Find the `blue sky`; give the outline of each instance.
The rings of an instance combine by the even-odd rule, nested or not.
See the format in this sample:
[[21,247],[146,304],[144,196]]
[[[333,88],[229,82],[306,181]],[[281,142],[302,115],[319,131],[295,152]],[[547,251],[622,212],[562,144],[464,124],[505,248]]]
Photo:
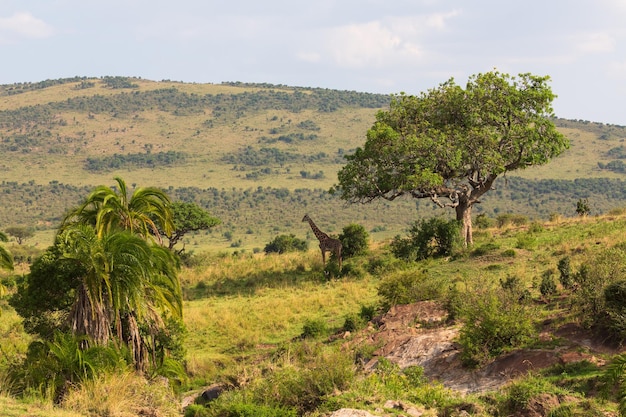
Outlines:
[[400,93],[417,94],[453,77],[462,86],[470,75],[495,69],[513,75],[526,72],[550,76],[552,89],[558,96],[554,103],[555,113],[560,117],[626,125],[626,0],[548,0],[544,1],[444,0],[195,0],[0,0],[0,84],[37,81],[76,76],[135,76],[147,79],[207,83],[228,81],[259,82],[380,93]]

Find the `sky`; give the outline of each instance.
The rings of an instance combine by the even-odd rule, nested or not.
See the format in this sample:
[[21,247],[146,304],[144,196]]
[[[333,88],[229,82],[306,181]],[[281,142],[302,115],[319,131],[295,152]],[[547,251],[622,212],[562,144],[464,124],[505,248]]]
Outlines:
[[513,75],[524,73],[551,77],[550,87],[557,96],[553,104],[556,117],[626,125],[626,0],[309,0],[0,0],[0,85],[72,77],[133,76],[156,81],[165,80],[201,83],[219,83],[229,81],[254,82],[388,94],[400,93],[419,94],[453,78],[458,85],[464,86],[469,76],[494,70]]

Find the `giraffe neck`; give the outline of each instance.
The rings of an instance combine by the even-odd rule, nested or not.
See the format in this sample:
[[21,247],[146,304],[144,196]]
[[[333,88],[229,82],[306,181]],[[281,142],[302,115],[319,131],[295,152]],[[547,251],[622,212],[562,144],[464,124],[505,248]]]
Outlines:
[[325,240],[329,239],[329,236],[325,233],[320,230],[310,218],[306,218],[311,228],[317,239],[321,242]]

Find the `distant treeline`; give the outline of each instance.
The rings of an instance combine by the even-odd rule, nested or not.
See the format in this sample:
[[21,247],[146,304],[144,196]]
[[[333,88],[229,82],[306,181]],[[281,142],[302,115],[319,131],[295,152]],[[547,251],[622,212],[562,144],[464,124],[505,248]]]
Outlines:
[[[57,85],[61,85],[71,83],[75,83],[79,82],[76,89],[82,89],[94,87],[95,83],[92,78],[83,76],[84,77],[80,77],[75,77],[65,78],[50,80],[46,80],[38,82],[31,82],[17,83],[6,85],[0,85],[0,96],[5,95],[13,95],[43,89]],[[139,86],[132,82],[132,78],[116,76],[105,76],[101,78],[105,86],[111,88],[136,88]]]
[[247,91],[237,94],[210,94],[202,95],[183,92],[174,87],[149,91],[123,91],[118,94],[106,96],[98,95],[70,98],[66,100],[8,110],[0,111],[0,128],[9,129],[28,129],[55,126],[62,122],[56,116],[63,112],[79,112],[92,115],[105,114],[116,117],[129,117],[144,111],[155,111],[167,112],[177,116],[206,113],[214,118],[227,117],[239,118],[249,113],[272,109],[298,112],[308,109],[324,112],[333,112],[344,107],[379,108],[388,105],[391,96],[378,94],[348,92],[320,89],[294,89],[290,91],[262,90],[253,92]]
[[[235,233],[247,233],[251,230],[264,229],[265,233],[284,232],[297,229],[303,214],[308,213],[323,218],[339,232],[344,225],[354,222],[362,224],[370,229],[382,227],[402,234],[416,219],[441,215],[452,215],[452,210],[437,209],[429,200],[400,199],[393,202],[382,201],[364,205],[347,205],[337,196],[329,194],[326,190],[305,188],[293,190],[266,187],[225,189],[172,186],[165,190],[173,200],[195,202],[223,221],[222,227]],[[495,190],[486,194],[474,214],[484,213],[494,218],[501,213],[515,213],[538,219],[546,219],[555,213],[565,216],[575,216],[576,202],[582,198],[588,199],[592,214],[601,214],[615,208],[623,208],[626,201],[626,181],[602,178],[597,179],[555,180],[528,180],[517,177],[498,178]],[[0,230],[11,225],[26,225],[44,229],[57,227],[65,212],[80,203],[93,188],[67,185],[54,181],[46,185],[38,185],[32,180],[27,183],[5,182],[0,183],[0,193],[2,200],[0,207]]]
[[116,154],[110,156],[96,157],[88,157],[85,162],[85,169],[94,172],[102,172],[126,168],[153,168],[161,166],[171,166],[184,163],[187,157],[186,153],[174,151],[169,151],[165,152],[151,153]]
[[278,165],[282,166],[289,163],[303,162],[306,163],[317,162],[342,163],[345,161],[341,155],[333,157],[324,152],[320,152],[310,155],[305,155],[281,150],[277,148],[267,147],[263,147],[258,150],[252,146],[248,146],[235,153],[230,153],[223,156],[221,161],[236,165],[242,165],[256,167],[268,165],[273,166]]

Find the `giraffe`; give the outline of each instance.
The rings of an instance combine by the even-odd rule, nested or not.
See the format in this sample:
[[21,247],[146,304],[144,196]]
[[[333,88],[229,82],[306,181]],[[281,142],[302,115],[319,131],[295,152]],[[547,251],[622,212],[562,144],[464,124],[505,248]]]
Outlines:
[[339,270],[341,270],[341,254],[342,244],[340,240],[332,238],[328,235],[320,230],[306,213],[301,222],[308,222],[312,230],[316,237],[320,241],[319,246],[321,250],[323,263],[325,266],[326,251],[330,251],[330,252],[335,254],[338,260]]

